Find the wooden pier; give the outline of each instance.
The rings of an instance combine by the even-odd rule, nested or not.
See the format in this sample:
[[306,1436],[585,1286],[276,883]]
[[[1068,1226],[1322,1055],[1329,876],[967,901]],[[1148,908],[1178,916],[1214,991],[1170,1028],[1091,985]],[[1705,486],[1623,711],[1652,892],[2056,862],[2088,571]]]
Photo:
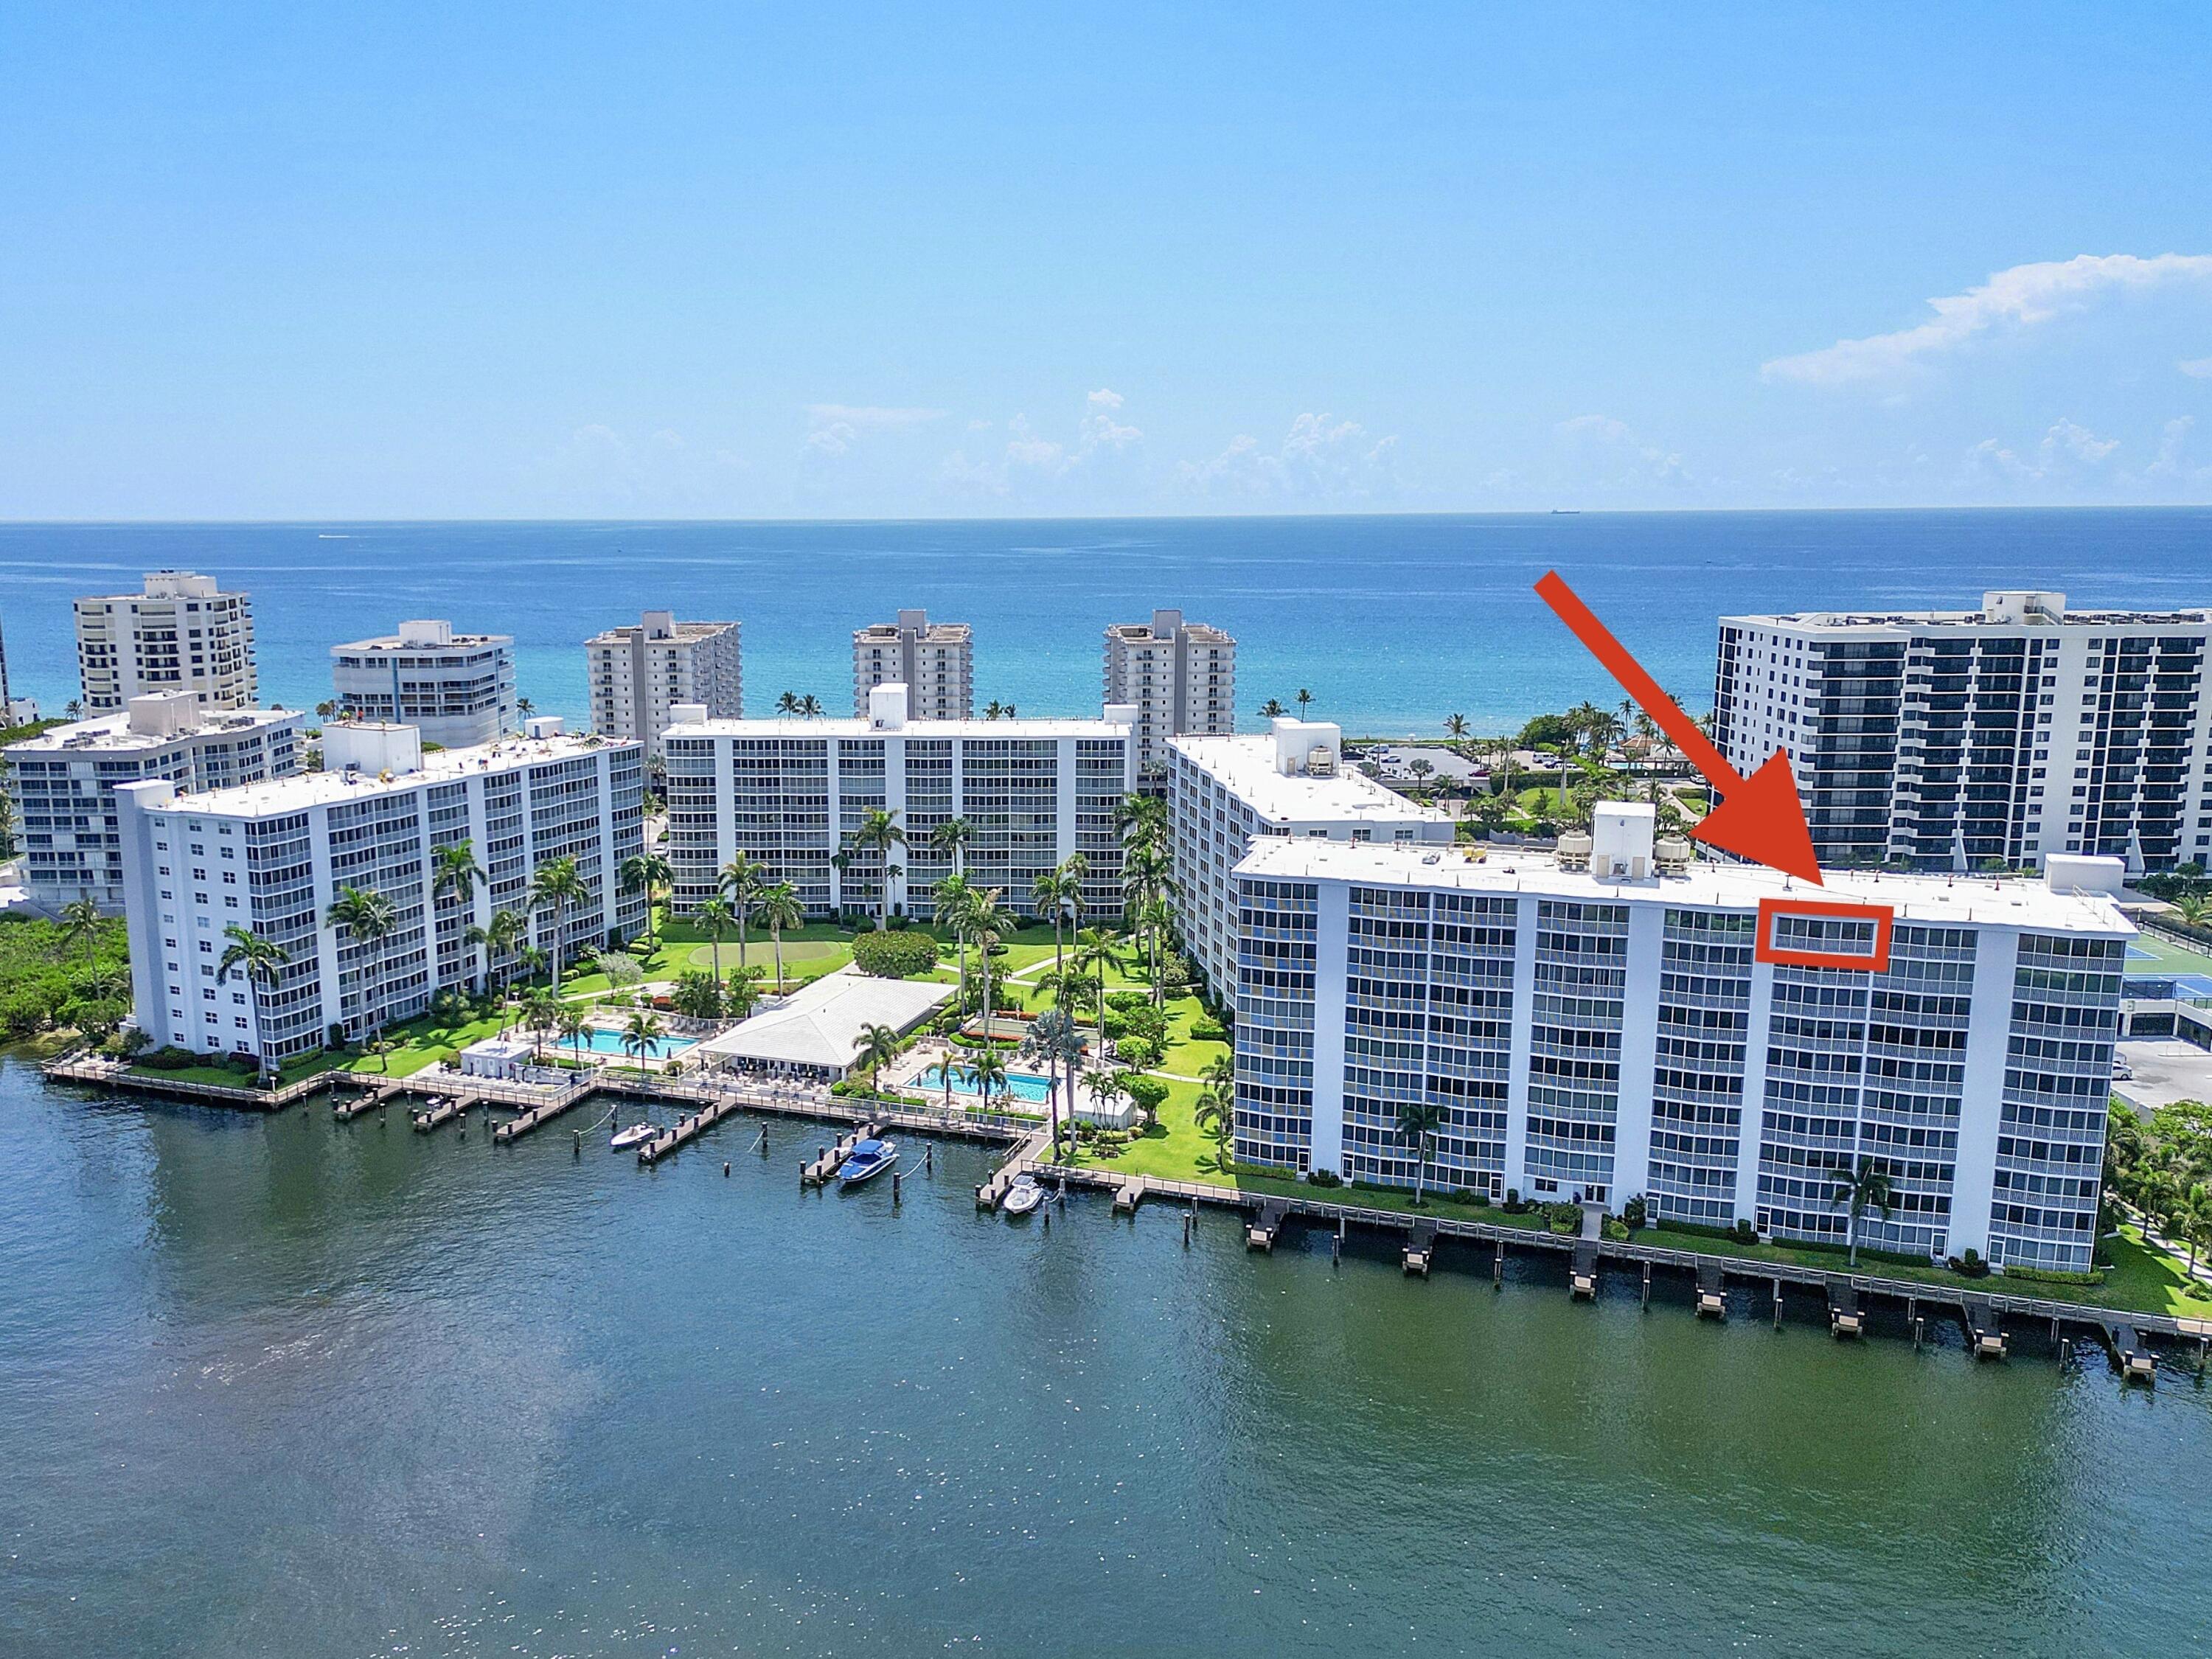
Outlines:
[[1114,1189],[1113,1212],[1116,1215],[1127,1215],[1133,1218],[1143,1199],[1145,1189],[1144,1181],[1138,1176],[1123,1179]]
[[1584,1240],[1576,1242],[1571,1263],[1570,1283],[1571,1297],[1577,1299],[1595,1299],[1598,1252],[1595,1243]]
[[1271,1254],[1275,1246],[1283,1224],[1289,1212],[1289,1204],[1282,1199],[1267,1199],[1248,1224],[1246,1239],[1248,1250],[1263,1250]]
[[2008,1355],[2008,1342],[1990,1297],[1979,1295],[1965,1295],[1960,1297],[1960,1307],[1971,1351],[1978,1359],[2004,1359]]
[[337,1121],[349,1121],[387,1104],[394,1097],[404,1092],[404,1082],[390,1079],[350,1099],[333,1094],[332,1114]]
[[436,1100],[426,1109],[416,1111],[412,1115],[412,1127],[418,1134],[431,1133],[448,1123],[462,1119],[475,1103],[474,1097],[463,1094]]
[[1435,1220],[1425,1218],[1416,1221],[1401,1251],[1401,1271],[1407,1274],[1428,1278],[1435,1251],[1438,1231]]
[[802,1184],[822,1187],[835,1179],[859,1141],[877,1135],[878,1126],[869,1122],[840,1137],[814,1160],[802,1167]]
[[2124,1381],[2155,1385],[2156,1358],[2145,1346],[2132,1323],[2115,1320],[2107,1326],[2107,1340]]
[[564,1095],[527,1108],[508,1121],[497,1126],[493,1132],[494,1141],[502,1144],[509,1143],[530,1133],[541,1126],[570,1109],[592,1091],[588,1086],[576,1089]]
[[1696,1312],[1698,1317],[1725,1321],[1727,1315],[1724,1273],[1721,1265],[1715,1261],[1701,1261],[1696,1268],[1697,1287]]
[[674,1127],[639,1146],[638,1161],[641,1166],[651,1167],[728,1117],[742,1114],[747,1103],[732,1094],[700,1106],[697,1110],[678,1120]]
[[1847,1276],[1830,1275],[1826,1282],[1831,1333],[1838,1339],[1856,1339],[1864,1334],[1866,1318],[1855,1283]]

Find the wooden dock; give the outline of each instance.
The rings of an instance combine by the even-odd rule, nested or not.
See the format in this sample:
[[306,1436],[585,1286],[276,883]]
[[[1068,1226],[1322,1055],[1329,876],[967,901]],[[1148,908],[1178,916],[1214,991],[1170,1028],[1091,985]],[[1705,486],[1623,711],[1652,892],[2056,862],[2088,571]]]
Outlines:
[[2123,1321],[2115,1320],[2107,1326],[2107,1339],[2124,1380],[2155,1386],[2156,1358],[2148,1349],[2132,1324]]
[[839,1138],[814,1160],[802,1166],[801,1183],[811,1186],[823,1186],[834,1180],[860,1140],[875,1136],[878,1126],[871,1123],[860,1126]]
[[2008,1342],[1990,1297],[1967,1294],[1960,1298],[1960,1307],[1971,1351],[1978,1359],[2003,1359],[2008,1355]]
[[674,1127],[639,1146],[638,1161],[641,1166],[653,1166],[728,1117],[742,1114],[747,1103],[738,1096],[732,1095],[708,1102],[679,1120]]
[[475,1102],[472,1096],[459,1094],[436,1100],[428,1109],[416,1111],[412,1115],[412,1127],[418,1134],[431,1133],[448,1123],[462,1119]]
[[1700,1261],[1696,1269],[1697,1286],[1696,1314],[1699,1317],[1725,1321],[1727,1313],[1724,1270],[1719,1262]]
[[1401,1269],[1407,1275],[1429,1276],[1439,1231],[1434,1219],[1422,1218],[1415,1221],[1408,1238],[1401,1249]]
[[1826,1282],[1831,1333],[1838,1339],[1856,1339],[1864,1334],[1867,1317],[1860,1302],[1856,1285],[1848,1276],[1831,1274]]
[[1598,1251],[1594,1243],[1583,1239],[1576,1243],[1571,1263],[1570,1276],[1571,1297],[1577,1299],[1595,1299],[1598,1264]]
[[1281,1228],[1289,1212],[1289,1204],[1281,1199],[1267,1199],[1248,1224],[1246,1239],[1248,1250],[1263,1250],[1271,1254],[1278,1240]]
[[507,1144],[530,1133],[541,1126],[570,1109],[593,1091],[587,1086],[528,1108],[512,1119],[497,1126],[492,1133],[495,1142]]
[[1144,1196],[1145,1184],[1141,1177],[1127,1177],[1114,1188],[1113,1212],[1115,1215],[1135,1215]]
[[337,1121],[349,1121],[386,1105],[396,1096],[404,1092],[404,1081],[388,1080],[352,1098],[334,1094],[331,1114]]

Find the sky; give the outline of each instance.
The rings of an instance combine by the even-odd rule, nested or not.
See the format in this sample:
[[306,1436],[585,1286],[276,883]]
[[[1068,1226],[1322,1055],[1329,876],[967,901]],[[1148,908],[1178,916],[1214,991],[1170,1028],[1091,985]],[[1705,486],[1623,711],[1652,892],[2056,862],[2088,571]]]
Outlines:
[[2197,6],[1019,6],[104,5],[12,0],[0,33],[0,519],[875,517],[2212,501],[2212,26]]

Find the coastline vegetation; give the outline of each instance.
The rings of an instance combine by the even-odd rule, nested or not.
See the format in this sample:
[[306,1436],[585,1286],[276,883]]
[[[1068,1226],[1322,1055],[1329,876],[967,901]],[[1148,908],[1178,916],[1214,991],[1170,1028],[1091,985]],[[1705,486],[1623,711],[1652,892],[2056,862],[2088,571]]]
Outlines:
[[15,1042],[73,1027],[94,1038],[111,1035],[129,1012],[131,990],[125,928],[122,920],[100,917],[90,904],[71,904],[59,921],[32,917],[0,917],[0,1042]]

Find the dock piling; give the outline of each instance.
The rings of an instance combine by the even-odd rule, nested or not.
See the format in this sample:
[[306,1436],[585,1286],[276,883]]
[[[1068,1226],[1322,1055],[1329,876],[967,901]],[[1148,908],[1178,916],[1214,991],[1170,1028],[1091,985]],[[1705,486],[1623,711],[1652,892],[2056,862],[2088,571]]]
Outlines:
[[1506,1251],[1505,1243],[1501,1238],[1498,1242],[1493,1263],[1493,1288],[1502,1291],[1503,1271]]
[[901,1202],[902,1192],[902,1171],[894,1170],[892,1173],[892,1198],[895,1207]]
[[732,1165],[729,1160],[726,1160],[723,1166],[722,1174],[726,1179],[729,1178],[732,1173]]
[[1648,1311],[1652,1284],[1652,1265],[1648,1260],[1644,1265],[1641,1305],[1644,1311]]
[[933,1143],[925,1143],[925,1174],[933,1174]]
[[1191,1238],[1191,1218],[1188,1211],[1182,1219],[1182,1247],[1186,1249],[1190,1249]]
[[1782,1328],[1783,1317],[1783,1304],[1782,1282],[1778,1277],[1773,1282],[1773,1328],[1778,1332]]

